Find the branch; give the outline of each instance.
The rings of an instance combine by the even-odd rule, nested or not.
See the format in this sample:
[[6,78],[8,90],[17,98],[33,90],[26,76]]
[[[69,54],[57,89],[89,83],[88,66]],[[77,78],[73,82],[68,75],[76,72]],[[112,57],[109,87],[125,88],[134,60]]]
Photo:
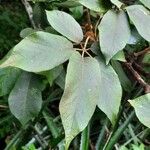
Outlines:
[[33,11],[31,6],[27,0],[21,0],[25,7],[26,11],[28,14],[31,24],[32,24],[33,28],[36,28],[35,21],[34,23],[33,16]]
[[135,79],[136,79],[139,84],[141,84],[145,91],[145,93],[150,93],[150,85],[144,81],[137,71],[133,70],[135,69],[133,68],[131,63],[125,63],[123,64],[127,67],[125,68],[128,68],[133,75]]
[[142,51],[135,53],[134,54],[135,57],[137,57],[141,55],[143,55],[149,52],[150,52],[150,47],[147,48]]
[[137,71],[138,71],[143,75],[148,78],[150,78],[150,73],[146,72],[143,68],[143,67],[138,64],[134,61],[133,62],[133,67],[134,65]]

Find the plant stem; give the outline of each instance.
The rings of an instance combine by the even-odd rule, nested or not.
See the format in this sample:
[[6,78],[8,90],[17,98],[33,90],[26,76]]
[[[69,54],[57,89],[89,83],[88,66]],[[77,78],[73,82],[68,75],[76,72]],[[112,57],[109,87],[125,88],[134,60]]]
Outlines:
[[147,48],[142,51],[135,53],[134,52],[134,56],[138,57],[139,56],[144,54],[150,52],[150,47]]
[[47,114],[44,110],[43,115],[43,116],[51,133],[54,138],[57,138],[59,135],[59,130],[55,123],[54,122],[52,116],[49,115],[51,114]]
[[118,129],[110,139],[110,140],[106,146],[105,146],[104,150],[112,150],[116,142],[120,137],[127,127],[130,122],[135,116],[135,112],[134,111],[132,112],[131,113],[127,119]]
[[124,63],[125,65],[130,71],[131,72],[138,83],[141,84],[142,88],[143,87],[145,91],[145,93],[149,93],[150,91],[150,85],[144,81],[137,71],[135,70],[133,69],[135,68],[133,68],[131,63]]
[[89,135],[90,125],[88,125],[84,130],[82,133],[81,138],[80,150],[89,150]]
[[96,145],[96,150],[101,150],[103,146],[104,139],[105,135],[106,128],[107,124],[108,126],[109,120],[110,119],[106,118],[105,122],[100,132]]
[[23,127],[15,136],[8,144],[4,150],[10,150],[15,143],[17,142],[19,137],[24,133],[25,129]]

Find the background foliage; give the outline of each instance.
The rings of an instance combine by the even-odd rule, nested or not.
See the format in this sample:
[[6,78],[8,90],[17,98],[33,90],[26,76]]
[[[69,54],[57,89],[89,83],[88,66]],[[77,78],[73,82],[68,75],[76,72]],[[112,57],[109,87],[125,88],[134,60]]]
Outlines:
[[[147,0],[107,0],[80,0],[76,1],[72,0],[34,0],[29,2],[25,0],[6,1],[0,0],[0,55],[1,59],[0,74],[0,149],[11,150],[57,149],[62,150],[69,148],[75,150],[103,150],[119,149],[124,150],[141,150],[150,149],[150,92],[150,53],[149,43],[150,39],[150,18],[149,14],[150,4]],[[29,13],[33,10],[33,16]]]

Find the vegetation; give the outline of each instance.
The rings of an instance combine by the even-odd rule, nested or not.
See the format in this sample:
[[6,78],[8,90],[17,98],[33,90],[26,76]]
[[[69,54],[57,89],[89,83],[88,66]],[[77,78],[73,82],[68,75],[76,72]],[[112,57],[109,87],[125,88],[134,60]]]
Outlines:
[[12,2],[0,1],[0,19],[1,23],[0,34],[0,57],[1,55],[0,67],[0,149],[9,150],[46,150],[50,149],[57,150],[140,150],[150,150],[150,71],[150,2],[146,0],[59,0],[16,0]]

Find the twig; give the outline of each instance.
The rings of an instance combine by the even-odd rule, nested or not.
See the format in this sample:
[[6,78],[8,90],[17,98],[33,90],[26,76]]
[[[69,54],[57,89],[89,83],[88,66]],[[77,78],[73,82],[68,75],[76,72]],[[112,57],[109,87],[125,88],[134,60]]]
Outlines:
[[138,71],[143,75],[149,78],[150,78],[150,73],[146,72],[145,71],[142,66],[141,66],[134,61],[133,64],[135,66],[137,71]]
[[141,63],[141,65],[146,67],[150,67],[150,63]]
[[32,24],[33,28],[36,28],[35,21],[34,23],[33,16],[33,11],[31,6],[27,0],[21,0],[25,7],[26,11],[28,14],[31,24]]
[[102,18],[101,15],[95,25],[94,31],[95,35],[96,38],[97,36],[97,39],[96,39],[98,42],[97,32],[98,27],[101,19]]
[[9,108],[7,107],[9,106],[0,105],[0,108],[5,109]]
[[149,52],[150,52],[150,47],[147,48],[142,51],[135,53],[134,54],[135,57],[137,57],[141,55],[143,55]]
[[89,10],[90,9],[86,9],[87,19],[88,24],[91,25],[92,24],[91,21]]
[[[90,38],[90,36],[88,36],[86,40],[83,48],[82,57],[84,57],[84,53],[86,52],[87,53],[86,49],[88,42]],[[88,52],[88,54],[89,54],[89,53]]]
[[83,49],[86,49],[88,42],[90,38],[91,37],[87,37],[87,38],[84,45]]
[[141,84],[145,91],[145,93],[150,93],[150,85],[144,81],[137,71],[135,71],[131,64],[132,63],[124,63],[126,67],[127,68],[128,68],[133,75],[135,79],[136,79],[139,84]]

